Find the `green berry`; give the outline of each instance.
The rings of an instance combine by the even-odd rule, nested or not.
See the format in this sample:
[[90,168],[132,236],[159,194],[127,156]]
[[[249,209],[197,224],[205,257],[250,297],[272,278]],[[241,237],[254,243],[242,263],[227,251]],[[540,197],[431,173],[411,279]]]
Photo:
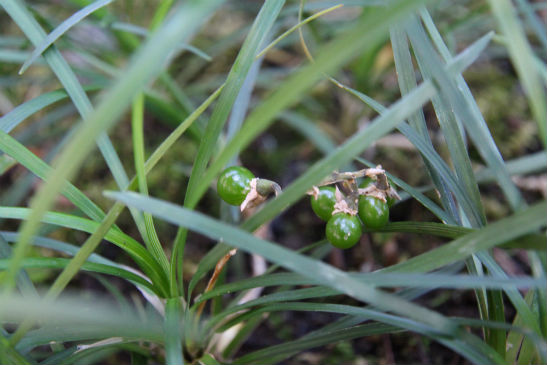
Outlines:
[[361,183],[360,185],[359,183],[359,188],[364,189],[366,188],[375,182],[375,180],[370,177],[365,177]]
[[217,191],[220,197],[229,204],[234,205],[240,205],[245,199],[250,190],[250,183],[255,177],[251,171],[243,167],[237,166],[232,166],[223,171],[217,181]]
[[377,198],[370,196],[360,196],[358,206],[359,216],[363,222],[366,228],[373,229],[377,229],[381,228],[386,225],[389,219],[389,208],[387,203]]
[[361,225],[357,217],[346,213],[337,213],[330,218],[326,227],[326,237],[333,246],[343,249],[349,248],[355,245],[359,240],[362,234]]
[[331,218],[335,203],[336,203],[335,192],[335,188],[331,187],[320,187],[318,196],[311,196],[311,205],[312,209],[318,217],[325,221],[327,221]]

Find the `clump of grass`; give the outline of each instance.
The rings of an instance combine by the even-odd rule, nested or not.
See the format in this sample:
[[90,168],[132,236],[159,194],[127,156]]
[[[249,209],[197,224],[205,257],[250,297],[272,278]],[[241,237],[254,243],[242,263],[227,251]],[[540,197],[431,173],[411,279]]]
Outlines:
[[[13,0],[3,0],[5,32],[0,37],[1,80],[8,88],[1,92],[0,144],[3,193],[0,210],[4,226],[0,234],[1,305],[0,362],[4,364],[115,362],[119,354],[129,354],[131,363],[152,362],[207,364],[229,363],[276,363],[320,347],[322,359],[376,358],[346,341],[401,334],[410,340],[413,332],[434,343],[424,353],[432,359],[432,346],[443,345],[446,356],[459,356],[472,363],[543,363],[547,361],[547,319],[545,265],[545,180],[547,131],[545,26],[537,15],[547,9],[525,1],[490,1],[482,7],[470,9],[461,4],[462,19],[444,17],[446,3],[428,9],[424,1],[396,1],[383,4],[287,3],[281,0],[235,4],[215,0],[183,2],[134,2],[131,9],[123,2],[75,0],[64,3],[30,5]],[[400,219],[366,234],[352,256],[334,249],[319,235],[310,212],[299,204],[311,187],[335,171],[380,165],[395,166],[386,172],[403,199],[393,210]],[[505,162],[499,144],[515,144],[513,140],[496,141],[463,74],[468,67],[496,67],[494,56],[512,63],[516,75],[507,75],[519,88],[499,92],[525,100],[530,108],[515,123],[537,129],[536,148]],[[212,188],[223,167],[241,162],[282,182],[283,192],[250,213],[242,214],[220,202]],[[316,327],[295,335],[290,318],[277,324],[280,340],[246,347],[247,340],[260,337],[266,323],[275,323],[278,312],[309,318],[327,313]],[[379,236],[383,242],[411,237],[429,249],[409,256],[411,249],[398,248],[394,264],[383,267],[373,251]],[[403,135],[407,146],[423,163],[414,167],[402,161],[382,161],[383,142]],[[425,295],[450,292],[459,297],[471,292],[475,315],[459,316]],[[497,199],[509,214],[488,222],[484,201]],[[362,250],[372,252],[370,272],[360,271]],[[80,28],[105,41],[88,48]],[[340,105],[350,107],[345,113],[344,128],[336,128]],[[219,26],[227,16],[240,23],[229,31]],[[388,91],[358,90],[356,86],[376,83]],[[410,174],[425,186],[412,186],[399,177]],[[386,358],[409,362],[396,347]],[[151,179],[149,173],[160,163],[165,175]],[[172,189],[161,189],[174,176],[183,177]],[[94,289],[88,291],[82,278],[93,277]],[[332,354],[325,353],[331,343],[342,343]],[[375,98],[401,94],[397,100],[380,101]],[[90,187],[104,196],[91,200]],[[284,247],[288,235],[297,249]],[[433,223],[419,218],[425,214],[435,218]],[[248,258],[254,266],[253,273],[246,269]],[[266,156],[284,159],[270,164]],[[105,166],[100,172],[85,166]],[[423,237],[435,237],[436,247]],[[278,239],[267,233],[278,229]],[[386,66],[386,53],[394,66]]]

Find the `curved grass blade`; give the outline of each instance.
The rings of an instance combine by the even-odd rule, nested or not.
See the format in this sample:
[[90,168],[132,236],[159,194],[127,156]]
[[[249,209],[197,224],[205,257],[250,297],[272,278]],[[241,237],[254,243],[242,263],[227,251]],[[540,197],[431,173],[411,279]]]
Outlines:
[[467,218],[474,228],[483,226],[486,222],[478,188],[471,166],[470,160],[458,124],[458,119],[469,118],[469,112],[465,103],[455,84],[448,75],[439,58],[426,36],[425,32],[416,18],[412,16],[406,29],[411,42],[421,71],[425,78],[429,78],[435,80],[440,92],[439,96],[433,98],[433,103],[454,166],[455,173],[460,183],[458,187],[462,188],[471,206],[463,208]]
[[513,64],[528,98],[533,116],[538,126],[540,137],[544,147],[547,147],[547,106],[545,90],[541,83],[541,78],[534,61],[533,52],[527,40],[523,29],[518,19],[514,8],[511,2],[507,0],[489,0],[489,4],[498,23],[499,28],[506,39],[506,46]]
[[[68,97],[67,93],[64,89],[53,91],[42,94],[18,106],[0,118],[0,129],[6,133],[8,133],[28,117],[50,105],[55,103]],[[101,89],[104,85],[89,85],[83,88],[88,91],[93,91]]]
[[58,39],[71,28],[93,12],[111,3],[114,0],[98,0],[73,14],[58,26],[42,40],[41,44],[36,47],[28,58],[24,63],[19,71],[19,75],[23,74],[26,69],[48,48]]
[[[149,35],[148,29],[133,24],[121,22],[115,22],[110,25],[111,29],[119,30],[141,36],[146,37]],[[192,53],[198,56],[207,61],[212,61],[212,57],[206,53],[202,50],[196,47],[185,43],[181,43],[177,46],[182,50],[187,50]]]
[[[393,52],[399,87],[401,95],[405,95],[417,86],[416,77],[407,38],[401,26],[393,26],[390,31],[390,38]],[[454,197],[449,191],[445,181],[439,175],[438,171],[433,168],[427,158],[422,153],[422,157],[428,173],[437,189],[441,200],[447,214],[456,222],[460,220],[459,214],[455,205]],[[426,143],[433,147],[422,109],[409,117],[410,126],[415,129],[418,135],[422,137]],[[372,107],[379,112],[378,108],[383,106],[373,104]],[[449,221],[442,219],[448,223]]]
[[[281,303],[274,306],[269,306],[261,309],[257,312],[267,312],[283,310],[310,311],[323,311],[363,317],[363,319],[372,319],[386,324],[392,328],[401,328],[426,335],[452,349],[468,359],[476,363],[492,363],[503,364],[504,360],[490,349],[484,347],[480,348],[475,347],[483,341],[470,334],[454,339],[442,337],[432,328],[414,321],[373,310],[346,305],[317,303],[306,303]],[[234,361],[233,364],[258,363],[273,363],[274,359],[263,355],[271,350],[267,348],[244,356]],[[274,346],[278,352],[281,346]],[[270,355],[276,356],[279,352]],[[280,361],[276,357],[275,361]]]
[[[94,300],[79,298],[65,298],[52,302],[43,299],[30,301],[26,298],[15,295],[11,295],[2,298],[2,315],[4,319],[15,322],[19,322],[25,319],[29,313],[39,313],[44,332],[49,331],[50,340],[55,337],[56,327],[59,331],[70,329],[69,340],[78,340],[78,337],[93,338],[123,337],[129,339],[142,339],[157,342],[162,342],[163,334],[161,323],[157,318],[149,317],[145,322],[132,311],[121,311],[116,309],[117,306],[109,301],[98,298]],[[29,344],[21,343],[15,348],[19,349]],[[78,332],[74,331],[74,327],[78,327]]]
[[[144,117],[144,96],[141,92],[135,99],[132,106],[132,115],[131,119],[135,167],[140,194],[148,195],[148,190],[144,166],[145,162],[144,149],[143,121]],[[144,235],[147,248],[151,253],[162,268],[166,276],[170,276],[169,262],[157,235],[152,218],[149,214],[144,213]],[[171,294],[176,296],[176,292]]]
[[[532,154],[514,159],[506,162],[507,168],[511,175],[517,175],[535,173],[547,170],[547,154],[541,151]],[[477,180],[481,182],[493,182],[496,178],[496,173],[489,168],[485,168],[477,171],[476,176]]]
[[405,331],[398,327],[381,323],[368,323],[364,324],[325,332],[311,338],[304,337],[291,341],[261,349],[241,357],[235,360],[243,364],[247,363],[250,364],[271,364],[278,363],[293,356],[301,351],[333,343],[382,334],[397,333]]
[[[115,276],[131,282],[139,286],[147,287],[150,291],[155,292],[155,289],[150,282],[146,280],[142,277],[120,267],[91,262],[86,262],[81,267],[82,270]],[[65,258],[41,257],[24,258],[22,265],[23,269],[41,268],[58,269],[62,269],[66,267],[70,260]],[[9,259],[0,259],[0,270],[5,270],[9,264]]]
[[427,272],[441,267],[450,263],[464,259],[475,253],[485,250],[538,230],[547,225],[543,217],[544,213],[547,208],[547,202],[543,201],[527,208],[526,209],[511,216],[490,224],[487,226],[476,231],[463,236],[445,245],[410,259],[406,261],[381,270],[384,272],[401,271],[408,272]]
[[[456,85],[462,96],[467,107],[470,112],[463,112],[460,120],[468,132],[469,136],[478,150],[484,160],[491,170],[495,172],[497,180],[513,210],[518,210],[524,206],[524,201],[520,193],[511,179],[505,163],[498,149],[481,112],[470,90],[461,73],[458,73],[455,77]],[[437,48],[447,63],[452,62],[452,57],[428,12],[425,8],[421,10],[421,16],[427,29]],[[493,32],[490,32],[474,43],[482,42],[484,48],[493,36]]]
[[181,322],[181,304],[179,298],[175,297],[167,300],[165,311],[165,323],[164,321],[165,334],[166,364],[170,364],[175,365],[184,364],[184,360],[182,354],[182,334],[180,322]]
[[[5,153],[10,156],[41,179],[45,180],[52,172],[52,168],[15,139],[3,131],[0,131],[0,149]],[[84,194],[72,184],[65,181],[61,193],[78,208],[92,219],[96,221],[101,221],[104,217],[104,212]]]
[[[33,245],[39,247],[47,248],[51,250],[59,252],[70,256],[74,256],[82,248],[77,246],[61,241],[47,237],[40,236],[36,236],[33,241]],[[92,253],[86,261],[100,264],[120,267],[122,266],[112,261],[107,259],[100,255],[96,253]],[[19,238],[19,234],[16,232],[0,231],[0,235],[8,242],[17,242]]]
[[[121,232],[110,229],[104,237],[104,239],[116,245],[121,248],[131,256],[139,265],[148,276],[159,278],[158,274],[162,272],[159,265],[145,248],[131,237]],[[96,231],[99,223],[87,219],[69,215],[64,213],[48,212],[43,217],[43,222],[49,224],[60,226],[85,232],[92,233]],[[27,219],[32,213],[31,209],[26,208],[4,207],[0,207],[0,218],[13,219]]]
[[[469,275],[426,274],[370,273],[365,274],[355,273],[348,274],[354,278],[365,283],[380,287],[412,287],[435,288],[470,289],[483,287],[503,289],[504,288],[536,288],[546,284],[543,280],[527,277],[514,277],[510,278],[506,276],[498,278],[490,276],[485,276],[481,277]],[[258,287],[278,286],[285,285],[313,285],[314,281],[301,275],[292,273],[278,273],[258,276],[219,286],[212,290],[196,298],[194,305],[220,295],[227,294]]]

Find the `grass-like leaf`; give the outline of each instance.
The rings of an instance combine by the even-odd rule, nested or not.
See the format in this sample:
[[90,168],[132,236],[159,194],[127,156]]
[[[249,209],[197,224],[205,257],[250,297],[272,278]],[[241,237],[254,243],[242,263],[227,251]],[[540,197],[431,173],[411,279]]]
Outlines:
[[513,64],[517,72],[528,97],[533,116],[538,126],[541,141],[546,148],[547,146],[547,106],[545,90],[541,83],[538,71],[534,61],[533,52],[527,40],[523,29],[516,15],[516,12],[512,4],[509,0],[489,0],[490,5],[499,25],[501,32],[504,36],[506,45]]
[[67,31],[93,12],[107,5],[113,1],[111,0],[98,0],[76,12],[58,26],[49,34],[45,37],[40,45],[35,48],[29,57],[24,63],[20,69],[19,74],[23,74],[28,67],[49,47]]

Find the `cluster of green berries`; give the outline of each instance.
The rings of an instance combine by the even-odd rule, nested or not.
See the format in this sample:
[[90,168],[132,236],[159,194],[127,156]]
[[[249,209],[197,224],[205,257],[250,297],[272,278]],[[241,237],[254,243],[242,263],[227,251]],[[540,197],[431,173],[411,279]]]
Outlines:
[[[336,188],[331,186],[323,186],[314,189],[311,199],[311,205],[313,210],[318,217],[327,222],[326,229],[326,236],[330,243],[336,247],[344,249],[354,246],[359,240],[362,234],[362,225],[369,230],[376,230],[382,228],[389,221],[389,209],[395,201],[397,195],[388,183],[383,170],[379,170],[382,179],[368,177],[357,187],[353,178],[356,173],[345,173],[346,179],[353,184],[345,184],[347,192],[345,196]],[[254,174],[246,168],[238,166],[232,166],[223,171],[217,181],[217,192],[224,201],[232,205],[239,205],[242,211],[249,205],[255,205],[265,200],[272,192],[277,195],[281,190],[278,184],[269,180],[255,178]],[[340,183],[340,180],[333,179],[329,184]],[[336,174],[337,177],[345,174]]]
[[[362,234],[362,225],[364,225],[365,229],[376,230],[381,228],[386,225],[389,220],[389,208],[395,203],[395,198],[390,195],[386,195],[384,200],[376,196],[360,195],[357,201],[357,214],[352,214],[346,211],[336,211],[335,205],[342,199],[345,199],[340,192],[337,197],[336,188],[329,186],[321,186],[311,197],[311,206],[316,215],[323,220],[327,222],[326,229],[326,235],[329,242],[336,247],[346,249],[354,246],[359,240]],[[375,184],[375,180],[369,177],[359,185],[359,189],[366,189]]]

